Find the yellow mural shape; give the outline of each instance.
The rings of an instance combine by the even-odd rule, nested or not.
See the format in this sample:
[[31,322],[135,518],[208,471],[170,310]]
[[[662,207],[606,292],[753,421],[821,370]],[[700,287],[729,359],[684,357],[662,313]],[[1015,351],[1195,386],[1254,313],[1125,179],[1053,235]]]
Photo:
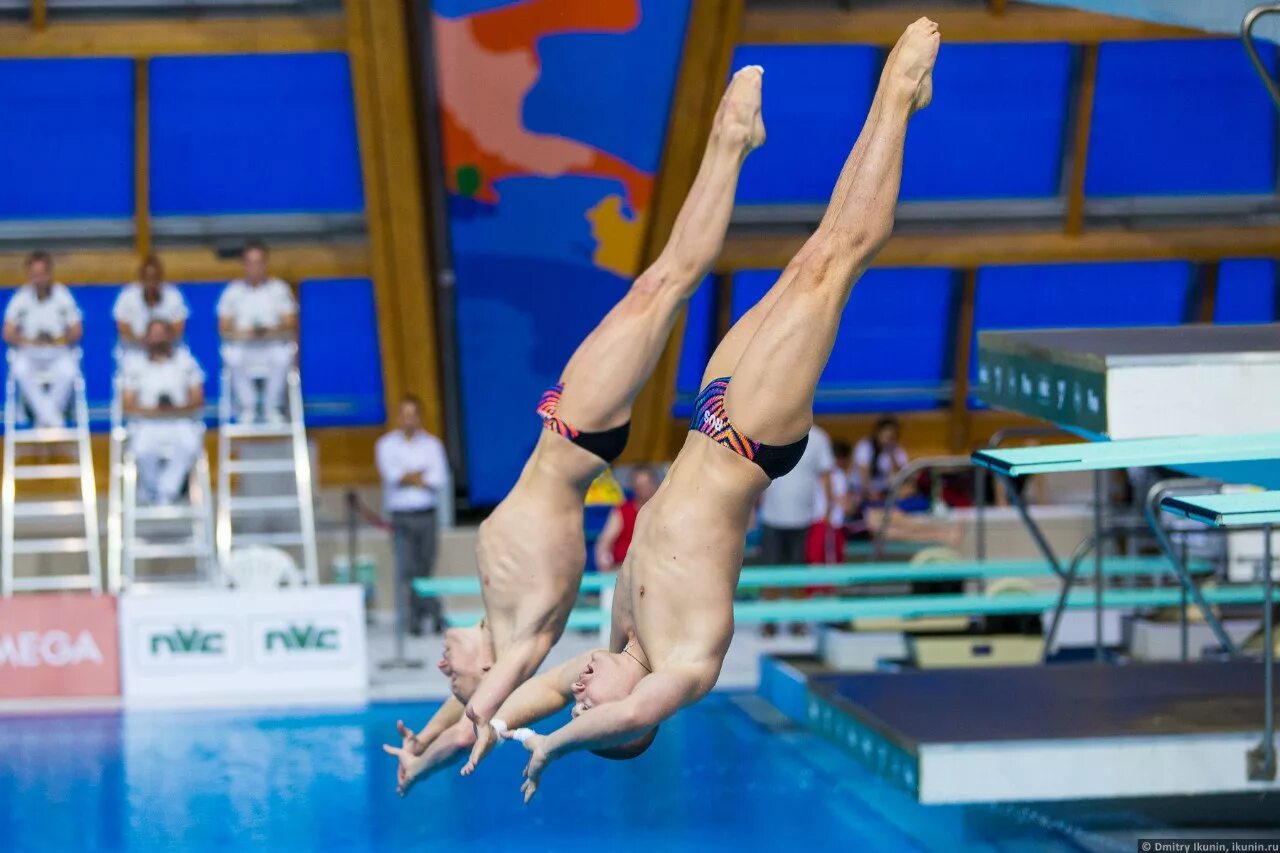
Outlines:
[[624,199],[616,194],[604,198],[585,215],[592,226],[592,232],[597,244],[592,261],[599,267],[615,273],[625,278],[631,278],[636,274],[639,263],[645,216],[641,215],[630,217],[623,211]]

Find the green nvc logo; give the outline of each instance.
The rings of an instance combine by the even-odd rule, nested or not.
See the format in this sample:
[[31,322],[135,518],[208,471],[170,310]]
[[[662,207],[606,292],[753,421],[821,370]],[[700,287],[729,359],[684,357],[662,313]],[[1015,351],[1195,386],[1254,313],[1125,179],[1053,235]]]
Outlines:
[[340,632],[337,628],[309,623],[290,623],[282,627],[269,629],[263,635],[264,650],[269,653],[310,652],[334,652],[340,649]]
[[175,626],[171,630],[152,633],[149,638],[149,650],[154,657],[163,654],[176,655],[223,655],[226,650],[226,633],[221,630],[206,630],[197,625],[186,628]]

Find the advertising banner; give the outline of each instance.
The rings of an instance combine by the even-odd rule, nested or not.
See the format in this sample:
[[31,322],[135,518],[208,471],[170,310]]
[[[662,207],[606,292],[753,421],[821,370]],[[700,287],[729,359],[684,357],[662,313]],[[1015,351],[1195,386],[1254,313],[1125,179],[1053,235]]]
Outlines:
[[269,591],[195,591],[123,595],[120,604],[120,637],[123,686],[126,698],[148,697],[276,695],[305,693],[364,692],[367,682],[363,589],[357,585],[337,585],[316,588]]
[[117,645],[117,601],[112,596],[83,593],[62,594],[24,594],[0,600],[0,698],[115,696],[120,694],[119,659]]

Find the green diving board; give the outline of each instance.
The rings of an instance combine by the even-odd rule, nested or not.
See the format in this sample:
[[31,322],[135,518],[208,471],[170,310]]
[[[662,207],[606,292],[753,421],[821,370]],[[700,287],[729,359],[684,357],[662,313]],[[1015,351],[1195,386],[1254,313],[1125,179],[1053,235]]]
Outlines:
[[[772,588],[942,581],[1015,577],[1046,577],[1054,575],[1050,565],[1042,559],[1004,560],[924,563],[919,565],[896,562],[833,565],[829,566],[765,566],[742,569],[738,590]],[[1104,560],[1103,573],[1113,576],[1129,576],[1159,574],[1172,571],[1163,557],[1110,556]],[[478,579],[470,577],[415,579],[414,590],[418,596],[477,595],[481,592]],[[615,575],[588,574],[583,577],[580,593],[592,593],[614,584]],[[1196,562],[1189,567],[1194,574],[1210,573],[1212,567],[1206,562]]]
[[[868,596],[864,597],[738,602],[734,608],[735,622],[786,622],[797,621],[842,622],[853,619],[999,615],[1041,613],[1052,610],[1057,603],[1057,593],[1013,593],[995,596],[969,595]],[[1127,609],[1177,607],[1183,602],[1180,588],[1171,586],[1151,589],[1109,589],[1104,592],[1103,607]],[[1204,588],[1204,599],[1212,605],[1234,605],[1261,604],[1265,599],[1262,585]],[[598,630],[604,621],[604,614],[598,608],[574,608],[567,626],[572,630]],[[1081,589],[1070,592],[1066,600],[1067,609],[1089,609],[1096,605],[1094,590]],[[461,611],[447,615],[451,625],[470,625],[479,622],[482,611]]]
[[1232,494],[1212,494],[1192,496],[1165,497],[1160,504],[1166,512],[1216,527],[1236,527],[1274,524],[1280,526],[1280,491],[1260,491]]
[[1007,476],[1123,468],[1231,462],[1245,462],[1280,459],[1280,432],[1235,435],[1194,436],[1120,440],[1018,448],[981,450],[973,453],[971,458],[975,464]]

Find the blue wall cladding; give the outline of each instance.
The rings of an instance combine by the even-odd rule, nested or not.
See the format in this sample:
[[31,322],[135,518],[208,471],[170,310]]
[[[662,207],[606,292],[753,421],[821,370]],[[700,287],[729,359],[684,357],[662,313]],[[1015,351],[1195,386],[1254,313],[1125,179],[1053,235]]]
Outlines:
[[131,218],[134,207],[133,166],[133,60],[123,59],[40,60],[0,60],[0,173],[0,219],[83,218]]
[[300,290],[300,362],[304,397],[310,425],[381,425],[386,419],[376,307],[371,280],[362,278],[348,279],[320,279],[303,281]]
[[979,270],[976,295],[973,352],[970,375],[976,378],[977,333],[983,330],[1009,329],[1175,325],[1188,321],[1193,280],[1193,266],[1187,261],[1156,262],[1086,263],[989,267]]
[[[937,64],[934,104],[913,119],[908,138],[902,193],[904,199],[982,199],[1052,197],[1059,193],[1072,54],[1068,44],[1002,44],[944,45]],[[735,55],[733,68],[756,63],[765,67],[764,113],[769,139],[764,147],[751,155],[745,167],[738,199],[741,204],[826,203],[839,172],[866,118],[880,70],[881,53],[874,48],[859,46],[741,46]]]
[[688,305],[676,377],[676,396],[673,406],[673,414],[677,417],[691,417],[693,409],[693,402],[700,391],[701,379],[715,343],[716,306],[715,279],[709,276],[691,298]]
[[[853,289],[827,366],[820,380],[814,410],[820,413],[835,413],[936,408],[945,396],[944,385],[950,378],[952,322],[956,275],[946,269],[874,269],[867,272]],[[776,271],[752,271],[735,274],[732,310],[735,321],[760,299],[777,278]]]
[[1276,309],[1278,282],[1275,261],[1268,259],[1225,260],[1220,265],[1214,314],[1214,322],[1225,324],[1258,323],[1272,323],[1278,319]]
[[[1275,193],[1276,124],[1273,108],[1237,40],[1215,40],[1103,44],[1100,50],[1097,88],[1089,153],[1086,192],[1093,196]],[[1276,48],[1262,43],[1260,50],[1274,74]]]
[[733,60],[733,70],[756,63],[765,69],[763,88],[763,112],[768,142],[748,157],[742,173],[737,199],[739,204],[825,203],[869,109],[879,67],[879,53],[875,48],[859,46],[781,45],[738,47]]
[[987,199],[1051,197],[1059,196],[1072,55],[1069,44],[943,44],[934,76],[934,97],[931,106],[913,118],[908,134],[901,197],[908,200]]
[[363,200],[358,143],[349,68],[344,53],[156,58],[150,64],[151,194],[153,212],[158,215],[195,215],[306,212],[319,213],[363,211]]

